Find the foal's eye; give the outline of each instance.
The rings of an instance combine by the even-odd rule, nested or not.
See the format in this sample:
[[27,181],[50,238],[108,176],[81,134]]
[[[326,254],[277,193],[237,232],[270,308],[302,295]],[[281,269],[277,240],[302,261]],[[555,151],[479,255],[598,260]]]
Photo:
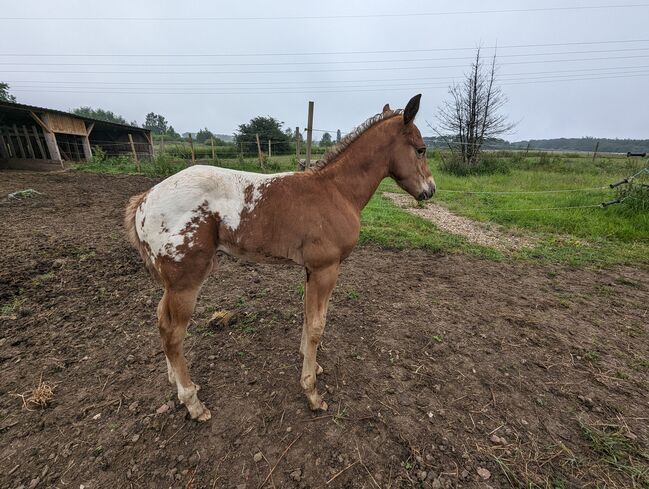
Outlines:
[[424,156],[426,152],[426,147],[424,147],[416,149],[417,155],[420,157]]

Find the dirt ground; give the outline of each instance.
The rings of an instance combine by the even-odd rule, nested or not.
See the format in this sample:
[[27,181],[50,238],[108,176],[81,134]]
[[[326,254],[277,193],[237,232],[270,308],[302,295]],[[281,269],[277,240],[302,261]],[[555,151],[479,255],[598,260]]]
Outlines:
[[[203,425],[189,420],[168,382],[155,324],[155,308],[162,291],[147,276],[137,254],[126,243],[120,221],[128,197],[153,185],[154,179],[75,173],[42,174],[4,171],[0,179],[0,487],[137,488],[465,487],[648,487],[649,392],[648,270],[639,268],[579,269],[522,262],[493,262],[464,256],[361,247],[346,262],[332,301],[319,361],[325,370],[318,382],[330,409],[324,416],[311,414],[299,386],[302,270],[280,266],[243,264],[226,257],[205,286],[185,344],[193,378],[201,387],[201,398],[212,411],[212,419]],[[40,380],[54,387],[54,397],[45,409],[24,401]],[[238,310],[239,321],[225,328],[206,325],[213,310]],[[21,201],[5,198],[8,193],[30,187],[44,194]]]

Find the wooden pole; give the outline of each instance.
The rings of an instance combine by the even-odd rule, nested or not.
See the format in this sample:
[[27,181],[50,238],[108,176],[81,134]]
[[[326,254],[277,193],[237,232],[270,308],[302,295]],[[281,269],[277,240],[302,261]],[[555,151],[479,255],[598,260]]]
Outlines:
[[148,142],[150,155],[150,158],[155,158],[155,152],[153,139],[153,135],[150,133],[145,132],[144,135],[146,138]]
[[529,151],[530,145],[530,143],[529,140],[526,148],[525,155],[527,156]]
[[296,127],[295,130],[296,150],[296,160],[299,167],[300,153],[300,136],[299,127]]
[[128,133],[128,137],[133,155],[134,159],[136,163],[137,171],[140,172],[141,170],[140,164],[135,147],[133,139],[131,133]]
[[59,161],[63,169],[64,167],[63,162],[57,142],[55,133],[50,129],[49,122],[49,116],[47,113],[43,114],[43,120],[39,119],[33,112],[32,115],[36,121],[40,124],[43,129],[43,133],[50,157],[53,160]]
[[216,161],[216,157],[214,145],[214,138],[210,138],[211,144],[211,146],[212,160]]
[[191,134],[188,135],[190,145],[191,153],[191,157],[192,165],[195,165],[195,154],[193,140]]
[[26,156],[22,142],[20,134],[17,128],[16,124],[13,124],[13,129],[14,135],[16,138],[16,140],[20,155],[20,158],[26,158]]
[[8,159],[9,157],[9,153],[7,148],[5,144],[2,128],[0,126],[0,158],[4,158]]
[[25,136],[27,148],[30,156],[32,159],[35,158],[35,155],[33,147],[31,143],[30,136],[30,135],[25,125],[22,126],[24,136]]
[[593,154],[592,162],[594,163],[595,161],[598,150],[599,145],[599,141],[597,141],[596,144]]
[[271,141],[269,138],[268,143],[268,157],[270,158],[272,156]]
[[263,168],[263,157],[260,143],[260,139],[258,134],[256,134],[256,140],[258,152],[258,161],[261,168]]
[[94,123],[89,126],[86,126],[86,135],[82,137],[82,141],[84,153],[85,160],[88,161],[92,158],[92,152],[89,140],[89,137],[90,133],[94,127]]
[[41,156],[41,159],[47,159],[47,156],[43,146],[36,126],[32,126],[32,131]]
[[164,135],[162,135],[161,138],[161,143],[160,154],[164,154]]
[[306,156],[305,169],[309,168],[311,159],[312,141],[313,124],[314,102],[309,100],[308,107],[308,114],[307,129]]

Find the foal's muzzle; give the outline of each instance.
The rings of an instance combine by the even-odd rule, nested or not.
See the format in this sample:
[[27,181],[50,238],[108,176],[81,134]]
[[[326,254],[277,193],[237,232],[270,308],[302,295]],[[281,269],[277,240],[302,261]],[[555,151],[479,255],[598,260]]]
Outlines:
[[435,184],[431,182],[428,182],[428,188],[420,193],[417,197],[417,200],[420,201],[426,200],[431,198],[434,194],[436,190]]

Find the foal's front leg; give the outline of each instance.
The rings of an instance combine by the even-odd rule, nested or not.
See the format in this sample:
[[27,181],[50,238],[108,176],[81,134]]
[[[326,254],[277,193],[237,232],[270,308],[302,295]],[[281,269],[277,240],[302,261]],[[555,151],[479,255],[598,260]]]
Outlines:
[[317,348],[324,330],[328,302],[337,279],[339,268],[339,263],[307,272],[307,279],[305,289],[305,319],[301,347],[301,351],[304,356],[301,383],[307,397],[311,410],[327,410],[327,404],[323,401],[316,388],[316,374],[319,366],[316,361]]

